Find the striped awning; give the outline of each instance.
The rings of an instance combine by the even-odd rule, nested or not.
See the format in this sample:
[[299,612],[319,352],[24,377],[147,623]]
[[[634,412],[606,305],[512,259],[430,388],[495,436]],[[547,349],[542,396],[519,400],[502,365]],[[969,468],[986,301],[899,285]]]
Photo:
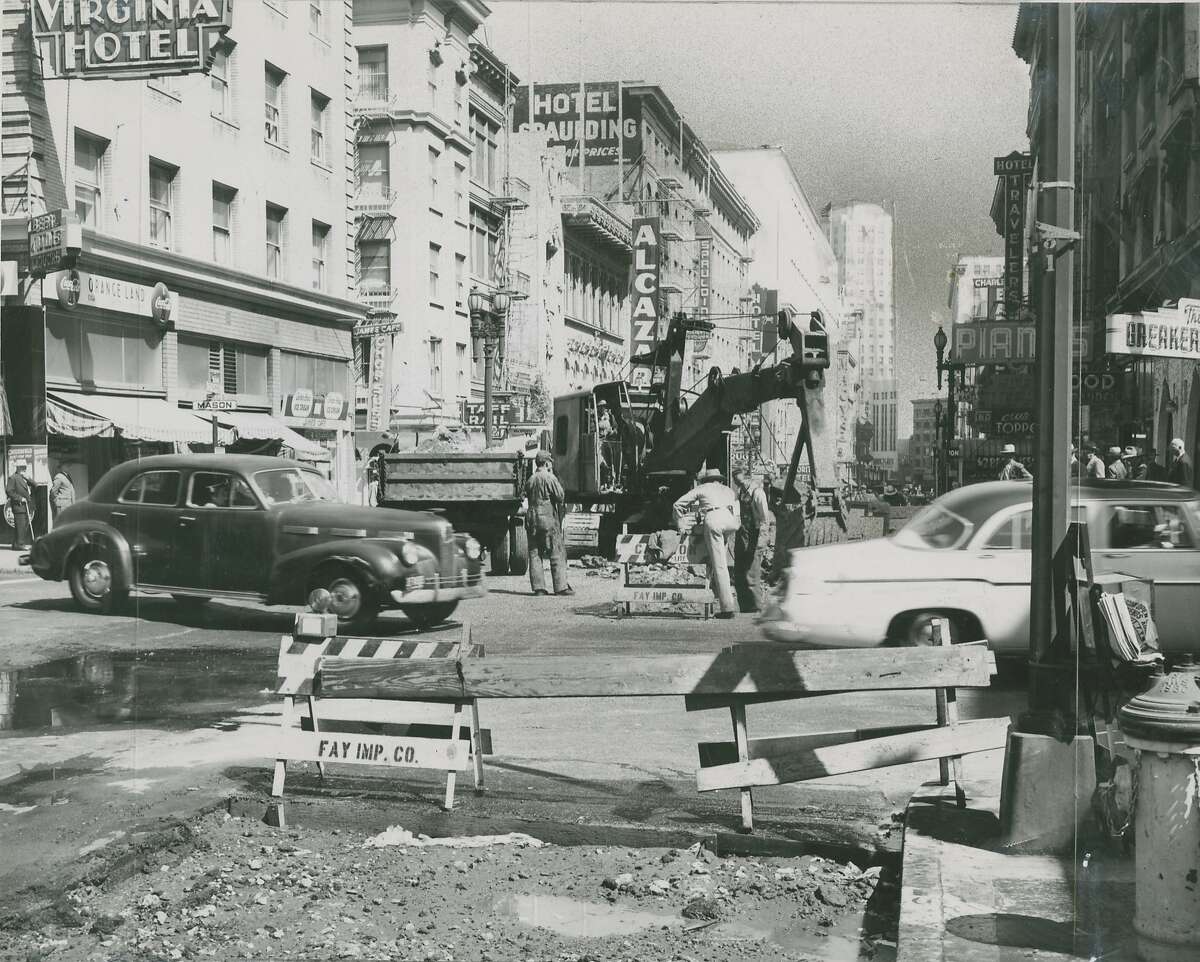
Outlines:
[[[110,395],[87,395],[65,392],[47,393],[47,428],[52,433],[74,437],[112,437],[117,430],[128,439],[158,442],[212,444],[212,425],[160,399]],[[218,430],[218,441],[224,445],[232,442],[233,432],[225,427]]]

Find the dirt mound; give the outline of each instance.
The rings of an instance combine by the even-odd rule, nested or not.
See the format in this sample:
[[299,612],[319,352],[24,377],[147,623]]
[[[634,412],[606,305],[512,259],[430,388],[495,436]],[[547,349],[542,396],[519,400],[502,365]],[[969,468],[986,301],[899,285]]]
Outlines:
[[419,443],[414,450],[423,453],[439,454],[476,452],[482,450],[481,446],[473,442],[463,428],[458,426],[443,426],[436,429],[434,435]]

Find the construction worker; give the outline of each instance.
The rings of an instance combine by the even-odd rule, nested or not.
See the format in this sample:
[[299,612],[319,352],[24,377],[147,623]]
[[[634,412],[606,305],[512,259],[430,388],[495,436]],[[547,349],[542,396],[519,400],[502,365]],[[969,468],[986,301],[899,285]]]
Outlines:
[[536,595],[547,595],[543,562],[549,561],[555,595],[574,595],[567,579],[567,567],[562,526],[565,509],[565,492],[552,470],[553,459],[549,451],[539,450],[535,457],[535,470],[526,483],[525,490],[526,509],[525,513],[526,527],[531,553],[529,574],[532,591]]
[[768,525],[769,511],[767,496],[761,485],[753,480],[746,469],[740,467],[733,472],[732,477],[739,504],[740,526],[736,534],[734,554],[734,586],[740,611],[744,613],[758,612],[762,605],[760,533]]
[[702,539],[705,547],[710,586],[717,599],[719,609],[716,618],[729,619],[735,617],[734,601],[729,572],[729,560],[732,537],[739,527],[737,497],[724,482],[724,475],[719,469],[713,468],[701,473],[697,479],[699,483],[675,502],[674,511],[677,525],[689,515],[695,515],[696,524],[691,537]]
[[1001,470],[998,480],[1032,480],[1032,475],[1024,465],[1016,459],[1016,452],[1015,445],[1009,443],[1003,445],[1001,454],[1008,456],[1008,460]]
[[13,536],[12,549],[21,550],[32,545],[33,537],[30,522],[30,499],[32,495],[32,486],[25,474],[27,466],[24,461],[16,462],[14,474],[8,478],[6,485],[6,494],[13,518]]

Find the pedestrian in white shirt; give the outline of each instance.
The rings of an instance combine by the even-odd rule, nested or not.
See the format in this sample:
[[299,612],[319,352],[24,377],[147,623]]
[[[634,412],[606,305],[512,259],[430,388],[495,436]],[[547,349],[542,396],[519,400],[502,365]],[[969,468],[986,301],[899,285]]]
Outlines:
[[690,515],[695,516],[699,534],[705,545],[710,585],[718,601],[718,618],[731,619],[736,615],[729,570],[732,539],[739,526],[737,496],[724,482],[724,474],[718,469],[714,468],[703,472],[698,477],[699,483],[675,502],[674,510],[677,526],[681,520]]

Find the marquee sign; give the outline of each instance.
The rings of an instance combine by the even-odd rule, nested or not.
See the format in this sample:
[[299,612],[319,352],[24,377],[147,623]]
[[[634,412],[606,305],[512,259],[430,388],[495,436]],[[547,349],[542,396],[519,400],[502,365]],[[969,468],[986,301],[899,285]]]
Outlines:
[[[660,272],[661,222],[659,217],[634,218],[632,225],[634,235],[633,250],[633,279],[630,356],[636,356],[652,351],[657,343],[660,311],[659,296]],[[649,370],[643,366],[631,371],[631,383],[635,388],[648,386]]]
[[1035,359],[1036,329],[1033,323],[1002,321],[981,321],[954,325],[950,356],[954,363],[972,365],[1030,363]]
[[1131,314],[1113,314],[1106,317],[1106,349],[1108,353],[1144,357],[1178,358],[1200,360],[1200,300],[1180,299],[1177,308]]
[[217,44],[230,25],[229,0],[30,0],[33,36],[38,48],[44,77],[75,78],[134,79],[208,71]]
[[545,134],[547,145],[565,148],[567,167],[580,166],[580,147],[584,148],[584,166],[616,165],[625,159],[634,162],[642,155],[641,130],[634,100],[615,81],[578,84],[538,84],[518,87],[513,105],[513,129],[520,132],[531,131]]

